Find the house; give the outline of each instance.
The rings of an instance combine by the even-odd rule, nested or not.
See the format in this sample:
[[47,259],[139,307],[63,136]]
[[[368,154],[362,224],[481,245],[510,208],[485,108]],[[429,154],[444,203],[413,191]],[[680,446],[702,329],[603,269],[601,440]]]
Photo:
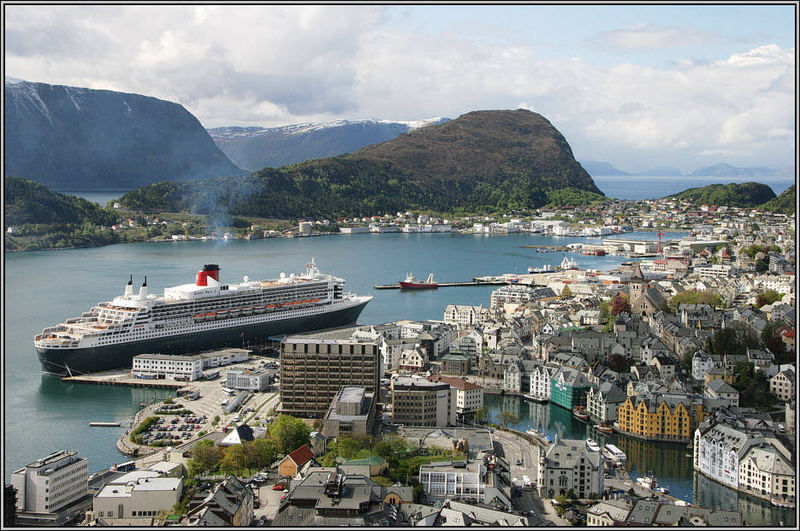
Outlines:
[[280,476],[289,476],[294,477],[300,468],[308,462],[314,459],[314,453],[309,447],[309,446],[305,444],[287,455],[279,462],[278,469]]
[[704,395],[705,397],[715,399],[723,399],[728,401],[731,406],[738,407],[739,405],[739,392],[734,388],[722,379],[717,379],[710,382],[706,387]]
[[778,373],[770,379],[770,393],[777,397],[780,401],[787,402],[794,398],[795,370],[787,368]]
[[237,426],[220,441],[218,445],[224,447],[240,444],[254,440],[254,434],[252,428],[246,424],[241,424],[243,425]]
[[253,519],[253,493],[249,488],[234,476],[230,476],[225,480],[218,484],[210,492],[197,494],[189,503],[187,512],[181,524],[189,526],[211,526],[215,527],[226,526],[250,526]]
[[667,380],[674,378],[676,375],[676,368],[677,364],[676,360],[669,356],[658,353],[650,360],[649,364],[657,369],[662,379]]
[[587,526],[593,527],[598,526],[620,526],[624,523],[631,509],[631,505],[628,501],[621,499],[616,500],[608,500],[600,502],[590,507],[587,511]]
[[159,477],[157,472],[155,477],[138,477],[128,480],[124,478],[138,472],[132,472],[113,482],[105,485],[95,496],[93,500],[93,514],[95,518],[115,519],[153,517],[164,511],[170,511],[180,500],[183,488],[183,479]]
[[618,417],[618,411],[619,405],[625,401],[627,397],[626,393],[618,386],[610,382],[602,382],[598,385],[593,385],[586,395],[586,411],[590,418],[597,422],[609,422],[616,421]]
[[600,451],[592,451],[586,444],[586,440],[569,440],[556,437],[553,443],[545,448],[538,446],[536,447],[539,454],[537,482],[540,496],[554,497],[560,494],[565,494],[571,490],[580,498],[589,497],[591,493],[598,495],[604,491],[604,459]]
[[722,368],[723,362],[721,357],[713,354],[706,354],[703,350],[699,350],[692,356],[692,377],[697,380],[705,380],[708,371],[717,368]]

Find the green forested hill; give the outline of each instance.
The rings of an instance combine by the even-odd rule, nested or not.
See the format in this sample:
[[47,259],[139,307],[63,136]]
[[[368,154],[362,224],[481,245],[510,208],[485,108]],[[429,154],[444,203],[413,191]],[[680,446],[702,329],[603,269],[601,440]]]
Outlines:
[[98,225],[110,226],[116,222],[117,217],[115,213],[92,202],[70,195],[59,194],[52,192],[42,185],[29,180],[15,177],[6,177],[4,184],[5,202],[4,206],[6,226],[25,224],[60,224],[89,222]]
[[796,206],[796,194],[795,185],[792,186],[773,199],[761,205],[763,209],[779,213],[788,214],[795,212]]
[[129,208],[183,210],[205,214],[220,211],[235,215],[273,217],[303,217],[371,214],[406,209],[431,209],[443,212],[471,212],[515,208],[534,208],[549,203],[548,192],[564,189],[576,198],[589,191],[591,200],[603,196],[591,178],[574,158],[566,140],[545,118],[529,111],[477,111],[440,125],[430,126],[348,155],[315,160],[278,168],[266,168],[252,175],[175,183],[160,183],[134,190],[122,198],[122,203]]
[[690,200],[697,204],[705,204],[721,206],[744,207],[754,207],[776,198],[774,191],[767,185],[754,182],[746,183],[715,184],[697,188],[691,188],[668,197],[683,200]]

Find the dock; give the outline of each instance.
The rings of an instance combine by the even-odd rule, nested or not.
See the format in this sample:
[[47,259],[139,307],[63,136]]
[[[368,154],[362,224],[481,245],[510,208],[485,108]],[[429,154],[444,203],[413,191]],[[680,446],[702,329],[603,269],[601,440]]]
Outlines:
[[120,369],[88,374],[62,377],[62,381],[76,383],[86,383],[104,385],[118,385],[134,387],[143,387],[169,389],[179,389],[186,386],[189,382],[182,382],[171,380],[148,380],[132,377],[130,374],[130,369]]
[[89,425],[91,427],[118,427],[122,424],[119,422],[90,422]]
[[[497,285],[505,285],[510,283],[507,279],[498,280],[477,280],[457,282],[440,282],[437,284],[437,288],[442,287],[453,287],[474,286]],[[401,289],[399,283],[394,284],[383,285],[375,284],[373,288],[379,290],[388,289]],[[424,288],[427,289],[437,289],[435,288]]]

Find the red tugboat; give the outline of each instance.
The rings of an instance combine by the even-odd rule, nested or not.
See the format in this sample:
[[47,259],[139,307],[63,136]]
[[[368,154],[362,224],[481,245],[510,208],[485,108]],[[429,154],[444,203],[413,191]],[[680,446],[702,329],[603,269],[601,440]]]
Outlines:
[[426,281],[424,282],[420,281],[414,277],[413,273],[408,273],[404,281],[400,281],[399,284],[401,289],[434,289],[438,288],[438,282],[435,281],[433,273],[430,273]]

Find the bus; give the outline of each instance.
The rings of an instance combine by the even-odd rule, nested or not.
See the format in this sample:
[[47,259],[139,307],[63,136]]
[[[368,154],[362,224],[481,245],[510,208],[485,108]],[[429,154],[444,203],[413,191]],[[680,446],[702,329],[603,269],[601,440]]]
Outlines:
[[136,466],[135,461],[130,461],[119,464],[116,464],[110,468],[111,471],[124,472],[135,470]]

